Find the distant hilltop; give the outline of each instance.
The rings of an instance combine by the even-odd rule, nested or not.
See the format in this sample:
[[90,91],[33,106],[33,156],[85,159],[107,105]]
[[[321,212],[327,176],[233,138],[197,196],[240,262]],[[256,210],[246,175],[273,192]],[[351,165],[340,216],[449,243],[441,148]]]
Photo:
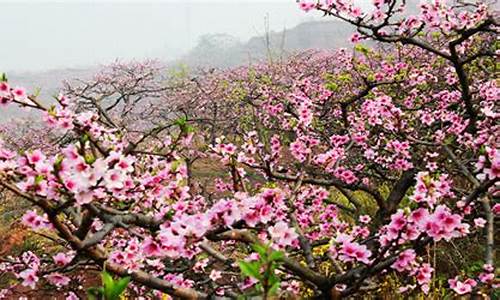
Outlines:
[[191,67],[231,67],[258,61],[271,55],[276,56],[282,56],[294,52],[307,49],[330,49],[350,46],[349,38],[354,31],[354,27],[344,22],[332,21],[312,21],[299,24],[295,27],[278,32],[270,32],[264,35],[254,37],[246,42],[242,42],[235,37],[227,34],[211,34],[202,36],[198,44],[186,55],[179,60]]

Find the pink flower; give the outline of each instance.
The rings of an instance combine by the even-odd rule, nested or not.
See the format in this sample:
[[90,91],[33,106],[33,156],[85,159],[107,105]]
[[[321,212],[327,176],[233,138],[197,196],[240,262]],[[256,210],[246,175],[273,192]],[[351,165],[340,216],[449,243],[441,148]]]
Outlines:
[[120,157],[120,159],[116,165],[116,168],[125,172],[131,172],[134,170],[133,166],[134,160],[132,157],[128,156],[126,157]]
[[421,268],[418,269],[416,277],[418,283],[423,286],[424,285],[425,285],[431,282],[432,273],[434,270],[428,263],[424,263]]
[[37,212],[33,210],[29,210],[23,215],[22,220],[22,224],[27,226],[35,230],[41,228],[44,222],[44,220],[37,213]]
[[58,102],[62,105],[64,106],[68,106],[70,103],[70,99],[63,94],[61,93],[60,92],[57,98]]
[[299,8],[304,11],[307,12],[308,12],[314,8],[315,8],[316,4],[312,1],[306,0],[301,0],[299,3]]
[[412,249],[408,249],[400,253],[397,259],[391,266],[392,268],[397,270],[398,272],[402,272],[406,270],[411,270],[412,264],[414,263],[416,256],[416,252]]
[[361,40],[361,36],[360,34],[356,32],[357,33],[354,33],[351,37],[351,42],[353,43],[357,43]]
[[7,97],[9,96],[10,88],[7,82],[0,82],[0,97]]
[[28,154],[27,155],[28,162],[31,164],[36,165],[44,161],[45,161],[46,157],[40,150],[34,150],[34,151]]
[[445,230],[448,231],[448,232],[453,230],[460,225],[461,218],[460,215],[454,214],[452,215],[446,216],[445,218],[441,220]]
[[424,208],[419,208],[411,213],[409,219],[413,222],[417,224],[421,223],[421,222],[427,218],[428,218],[429,214],[428,210]]
[[481,228],[483,228],[487,222],[485,219],[481,218],[475,218],[474,221],[475,226]]
[[7,82],[0,82],[0,106],[5,106],[12,102],[13,99],[12,98],[10,94],[10,88]]
[[86,204],[91,203],[94,198],[94,192],[92,191],[81,191],[75,194],[75,199],[77,204],[82,205]]
[[495,274],[493,273],[486,273],[482,272],[484,273],[480,273],[478,277],[479,277],[479,280],[483,283],[488,283],[492,282],[495,277]]
[[104,181],[107,189],[110,190],[117,189],[121,189],[124,187],[125,175],[122,171],[114,169],[107,171],[104,177]]
[[303,162],[305,161],[307,156],[311,151],[304,142],[298,139],[297,140],[291,143],[290,146],[290,150],[292,154],[298,161]]
[[215,270],[216,269],[212,270],[209,276],[211,280],[215,282],[216,281],[221,278],[222,278],[222,274],[221,271]]
[[372,252],[367,249],[366,245],[361,245],[355,242],[352,242],[347,240],[343,242],[340,252],[342,255],[340,258],[344,261],[348,262],[354,260],[356,260],[362,262],[366,264],[370,263],[369,257],[370,259]]
[[350,12],[352,16],[357,18],[361,16],[362,12],[361,8],[357,7],[352,7]]
[[202,259],[198,261],[197,261],[193,267],[193,270],[198,273],[202,272],[208,264],[209,260],[208,258],[204,258],[206,259]]
[[67,255],[66,253],[60,252],[58,253],[52,257],[55,263],[59,266],[64,266],[71,262],[73,258],[73,256],[71,255]]
[[79,300],[78,296],[73,292],[70,291],[67,295],[65,300]]
[[27,269],[19,273],[18,277],[24,280],[23,281],[21,284],[24,286],[28,286],[34,289],[39,279],[36,275],[36,271],[32,269]]
[[11,103],[12,101],[12,99],[8,97],[4,97],[0,96],[0,106],[4,107]]
[[70,278],[59,273],[53,273],[51,274],[46,276],[46,279],[53,285],[60,287],[68,285],[70,281]]
[[343,181],[348,184],[352,184],[358,180],[358,179],[353,172],[342,167],[340,167],[335,170],[334,175]]
[[144,242],[142,243],[142,247],[143,253],[147,256],[161,256],[162,254],[162,250],[158,243],[156,243],[153,239],[149,238],[146,238]]
[[14,99],[18,101],[22,101],[26,100],[27,96],[25,89],[20,87],[15,87],[12,91],[12,93],[14,97]]
[[472,287],[470,285],[463,283],[459,281],[455,284],[457,285],[453,288],[452,289],[457,293],[460,295],[462,295],[470,293],[472,291]]
[[373,5],[377,8],[379,8],[384,4],[384,0],[372,0]]
[[402,229],[406,224],[406,218],[404,215],[404,214],[403,210],[399,209],[396,213],[391,216],[391,223],[388,225],[398,231]]
[[256,284],[257,282],[258,284],[258,280],[252,277],[246,277],[240,285],[239,283],[239,288],[242,290],[246,290],[250,288]]
[[483,270],[487,272],[492,272],[494,271],[494,267],[490,264],[484,264],[483,266]]
[[495,204],[492,208],[492,212],[496,215],[499,215],[500,213],[500,203]]
[[276,242],[278,246],[283,247],[290,246],[294,246],[298,239],[298,235],[295,230],[289,227],[287,223],[280,221],[273,226],[269,227],[268,231],[270,235],[274,242]]
[[462,295],[467,294],[471,292],[473,287],[477,285],[477,284],[474,280],[470,279],[468,279],[464,282],[459,281],[457,276],[453,279],[449,279],[448,282],[450,286],[450,288],[454,290],[457,294]]

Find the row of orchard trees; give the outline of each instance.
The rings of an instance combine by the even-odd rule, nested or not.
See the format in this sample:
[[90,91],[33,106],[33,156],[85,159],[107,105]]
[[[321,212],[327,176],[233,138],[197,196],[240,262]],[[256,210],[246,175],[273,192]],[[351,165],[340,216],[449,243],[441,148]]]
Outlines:
[[[494,271],[494,222],[500,211],[497,201],[500,166],[498,110],[499,87],[495,77],[497,53],[497,12],[482,1],[461,1],[450,3],[437,0],[421,4],[419,15],[404,15],[404,2],[389,0],[373,1],[373,10],[367,13],[346,0],[300,1],[302,10],[317,10],[356,26],[353,42],[368,39],[378,41],[373,49],[359,44],[352,50],[312,51],[295,55],[282,62],[188,76],[162,77],[162,67],[153,61],[109,66],[89,81],[68,83],[54,105],[48,105],[4,79],[0,84],[0,104],[18,105],[40,111],[45,128],[18,134],[15,128],[4,127],[0,155],[0,183],[6,194],[26,199],[33,206],[22,218],[22,223],[59,241],[61,251],[50,258],[29,252],[1,259],[0,270],[17,278],[16,283],[0,292],[0,296],[8,297],[17,284],[32,287],[49,282],[71,299],[83,296],[71,278],[80,265],[94,265],[120,277],[129,276],[132,280],[128,293],[153,298],[165,293],[175,298],[198,299],[258,294],[265,298],[275,294],[305,297],[332,298],[380,292],[381,282],[394,277],[400,292],[435,294],[445,287],[458,294],[491,293],[496,286]],[[464,275],[467,261],[454,271],[439,269],[434,258],[436,249],[458,240],[465,246],[468,240],[482,242],[482,269]],[[45,144],[32,143],[31,132]],[[467,253],[467,248],[457,248],[454,253]]]

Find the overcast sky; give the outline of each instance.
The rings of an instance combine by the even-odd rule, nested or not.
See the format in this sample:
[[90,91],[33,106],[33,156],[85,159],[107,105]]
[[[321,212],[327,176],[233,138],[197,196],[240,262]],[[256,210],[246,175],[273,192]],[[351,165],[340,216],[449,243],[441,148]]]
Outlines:
[[306,14],[298,9],[295,0],[270,0],[264,1],[240,0],[214,1],[207,0],[189,1],[185,0],[143,1],[76,1],[72,0],[47,2],[43,1],[0,1],[0,71],[35,71],[71,67],[83,67],[108,62],[116,58],[128,59],[150,57],[165,59],[172,59],[193,47],[201,35],[211,33],[228,33],[243,40],[265,33],[264,18],[269,15],[269,29],[277,31],[294,26],[301,22],[312,18],[313,14]]

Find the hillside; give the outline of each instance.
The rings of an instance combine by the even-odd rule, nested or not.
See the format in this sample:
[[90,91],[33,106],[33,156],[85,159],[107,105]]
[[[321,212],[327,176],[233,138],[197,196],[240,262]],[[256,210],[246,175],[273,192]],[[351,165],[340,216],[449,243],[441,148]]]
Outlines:
[[192,67],[231,67],[257,61],[266,58],[270,54],[275,57],[283,56],[291,52],[312,48],[319,49],[327,49],[350,46],[349,39],[353,31],[352,26],[339,21],[313,21],[300,24],[296,27],[278,32],[269,32],[268,34],[254,37],[246,42],[242,42],[235,37],[225,34],[215,34],[203,36],[200,40],[197,46],[186,55],[179,60]]

